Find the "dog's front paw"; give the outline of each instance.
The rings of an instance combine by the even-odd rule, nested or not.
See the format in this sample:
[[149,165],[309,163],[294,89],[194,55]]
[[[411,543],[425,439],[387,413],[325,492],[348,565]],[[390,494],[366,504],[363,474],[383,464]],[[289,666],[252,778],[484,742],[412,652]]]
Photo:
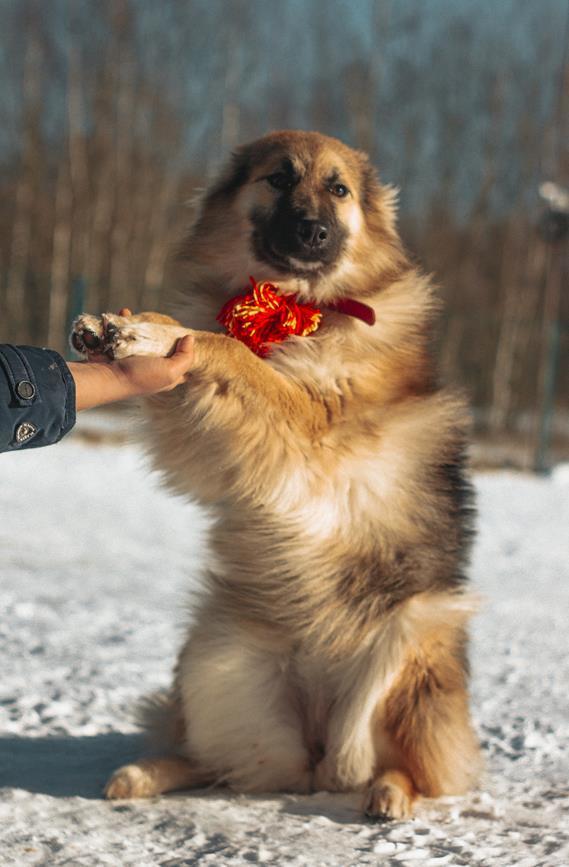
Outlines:
[[413,813],[414,792],[409,780],[404,774],[397,772],[387,772],[378,779],[373,781],[366,793],[364,801],[364,811],[367,816],[383,820],[402,820],[410,818]]
[[105,355],[111,359],[127,357],[132,352],[127,351],[128,344],[136,339],[136,326],[130,325],[128,318],[118,315],[108,313],[99,315],[81,314],[73,323],[70,339],[73,348],[78,352],[89,356],[98,355]]
[[119,316],[114,313],[105,313],[101,316],[92,316],[87,313],[83,313],[75,320],[71,333],[71,346],[84,355],[106,355],[109,359],[126,358],[130,355],[139,355],[146,354],[133,344],[137,341],[141,342],[145,336],[139,332],[144,331],[144,324],[131,324],[126,316]]
[[157,352],[153,352],[151,348],[145,346],[145,330],[148,330],[148,324],[142,323],[132,323],[125,317],[114,314],[103,314],[102,318],[103,322],[105,354],[112,359],[119,359],[126,358],[132,355],[147,355],[160,354]]
[[128,317],[110,313],[106,313],[99,316],[83,314],[77,318],[73,324],[71,335],[71,344],[76,351],[89,356],[98,355],[105,355],[111,360],[124,358],[134,355],[158,355],[166,353],[162,345],[151,340],[153,331],[157,328],[151,323],[132,322]]
[[74,321],[71,336],[71,344],[79,352],[88,356],[105,355],[111,360],[122,359],[132,356],[145,356],[162,357],[172,353],[179,338],[191,333],[189,329],[184,328],[171,320],[164,322],[168,318],[155,314],[141,314],[137,316],[127,317],[110,313],[106,313],[99,316],[83,314]]
[[73,323],[70,338],[71,345],[78,353],[86,355],[93,354],[102,354],[104,351],[104,326],[103,317],[87,314],[81,314]]

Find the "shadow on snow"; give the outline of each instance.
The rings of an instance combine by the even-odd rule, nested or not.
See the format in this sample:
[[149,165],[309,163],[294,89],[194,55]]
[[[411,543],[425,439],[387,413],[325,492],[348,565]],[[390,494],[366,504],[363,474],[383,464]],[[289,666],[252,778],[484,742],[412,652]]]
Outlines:
[[108,733],[92,736],[0,737],[0,786],[60,797],[79,797],[95,799],[101,798],[103,786],[110,775],[117,767],[138,757],[143,751],[143,736],[114,733]]
[[[113,771],[121,765],[134,760],[147,752],[143,736],[134,734],[106,733],[93,736],[64,736],[32,737],[10,736],[0,737],[0,787],[13,788],[56,797],[79,797],[89,799],[101,799],[104,785]],[[253,803],[279,799],[282,812],[301,817],[320,815],[339,825],[363,821],[358,796],[322,793],[305,796],[269,794],[248,796]],[[232,800],[240,797],[224,787],[206,790],[193,790],[191,794],[208,795],[215,799]],[[168,798],[190,795],[189,791],[170,794]]]

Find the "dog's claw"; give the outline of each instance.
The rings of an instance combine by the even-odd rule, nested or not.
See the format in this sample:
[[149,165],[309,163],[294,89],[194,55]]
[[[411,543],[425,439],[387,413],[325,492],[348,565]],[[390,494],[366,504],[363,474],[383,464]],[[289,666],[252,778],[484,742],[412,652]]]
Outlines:
[[120,334],[120,329],[114,322],[110,321],[104,313],[102,317],[104,353],[111,361],[115,359],[115,355],[114,348]]
[[118,327],[114,323],[107,321],[109,320],[104,319],[104,331],[105,343],[107,346],[112,344],[116,338],[119,331]]

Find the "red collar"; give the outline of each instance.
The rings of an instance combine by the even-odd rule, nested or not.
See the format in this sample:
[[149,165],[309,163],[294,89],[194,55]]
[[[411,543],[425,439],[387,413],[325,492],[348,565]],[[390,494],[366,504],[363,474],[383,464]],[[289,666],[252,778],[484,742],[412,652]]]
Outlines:
[[374,309],[368,305],[353,299],[346,298],[327,304],[320,305],[325,309],[344,314],[359,319],[370,326],[374,325],[376,321],[376,315]]
[[216,318],[224,327],[227,334],[245,343],[253,352],[262,357],[268,355],[270,343],[281,343],[290,336],[308,336],[318,329],[322,318],[322,310],[329,310],[354,317],[371,326],[375,323],[375,311],[364,303],[351,299],[342,299],[319,307],[315,304],[298,302],[296,293],[281,295],[276,286],[266,281],[258,285],[251,276],[251,289],[227,301]]

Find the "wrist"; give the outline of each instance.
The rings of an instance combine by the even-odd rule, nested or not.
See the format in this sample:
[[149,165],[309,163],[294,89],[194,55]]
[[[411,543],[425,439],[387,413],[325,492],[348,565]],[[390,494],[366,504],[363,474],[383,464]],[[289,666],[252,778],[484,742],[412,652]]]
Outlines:
[[95,407],[104,404],[118,401],[136,394],[128,377],[118,364],[78,362],[70,362],[68,366],[75,382],[76,390],[76,409],[79,411]]

